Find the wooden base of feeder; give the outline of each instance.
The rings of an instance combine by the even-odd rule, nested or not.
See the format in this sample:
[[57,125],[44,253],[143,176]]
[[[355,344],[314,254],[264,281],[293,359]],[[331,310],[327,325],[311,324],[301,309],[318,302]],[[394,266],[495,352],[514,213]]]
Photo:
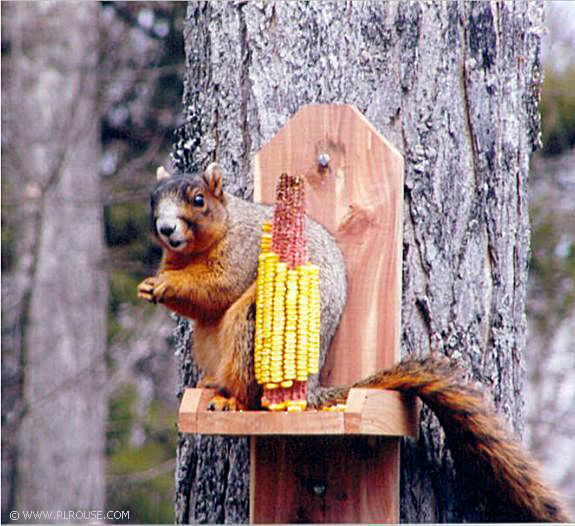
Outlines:
[[394,391],[359,388],[350,389],[345,411],[323,411],[311,410],[298,413],[255,411],[216,412],[206,409],[215,392],[211,389],[197,389],[187,388],[180,405],[178,425],[180,431],[189,433],[251,436],[250,523],[396,523],[399,518],[399,440],[400,436],[418,436],[419,400]]
[[416,399],[394,391],[360,388],[350,389],[345,411],[324,411],[310,410],[297,413],[261,411],[210,411],[206,408],[216,391],[209,389],[201,389],[187,388],[180,405],[178,427],[181,432],[204,434],[243,435],[368,435],[391,436],[416,436],[418,427],[418,405]]

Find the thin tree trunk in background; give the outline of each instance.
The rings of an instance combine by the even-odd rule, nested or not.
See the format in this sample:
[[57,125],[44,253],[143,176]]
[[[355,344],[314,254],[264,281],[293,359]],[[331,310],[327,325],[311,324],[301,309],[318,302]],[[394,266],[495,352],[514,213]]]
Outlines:
[[19,429],[9,429],[16,462],[7,467],[13,477],[2,478],[16,484],[3,498],[3,514],[12,509],[39,510],[103,510],[105,502],[105,371],[107,286],[104,271],[103,219],[99,183],[99,119],[96,108],[97,96],[98,2],[17,2],[2,6],[4,28],[9,32],[9,78],[5,81],[6,115],[3,124],[3,172],[19,204],[14,213],[18,216],[15,267],[9,277],[14,290],[11,304],[3,303],[4,312],[8,312],[17,338],[11,339],[9,353],[21,364],[20,385],[24,405]]
[[575,432],[575,341],[573,337],[575,324],[575,280],[565,248],[573,246],[575,207],[573,192],[575,188],[575,146],[558,156],[546,157],[539,155],[532,162],[529,190],[533,249],[527,304],[529,329],[528,334],[526,373],[529,379],[529,387],[526,391],[526,438],[531,451],[542,463],[551,483],[559,490],[571,512],[575,517],[575,451],[573,439]]
[[[460,358],[491,391],[497,406],[519,433],[522,429],[523,357],[526,325],[524,312],[529,236],[526,184],[529,158],[538,138],[539,49],[542,30],[542,2],[459,2],[435,3],[411,2],[190,2],[185,30],[187,65],[184,100],[186,122],[173,154],[177,170],[196,171],[215,158],[226,168],[228,192],[250,197],[252,187],[251,162],[256,151],[269,140],[301,105],[313,102],[353,103],[405,157],[405,203],[403,261],[402,352],[405,357],[437,350]],[[238,522],[248,520],[248,456],[246,439],[180,436],[176,480],[176,522]],[[410,522],[430,522],[486,520],[480,495],[463,499],[438,422],[424,411],[419,441],[405,441],[402,457],[401,519]],[[190,332],[187,322],[180,323],[181,388],[197,379],[187,351]]]

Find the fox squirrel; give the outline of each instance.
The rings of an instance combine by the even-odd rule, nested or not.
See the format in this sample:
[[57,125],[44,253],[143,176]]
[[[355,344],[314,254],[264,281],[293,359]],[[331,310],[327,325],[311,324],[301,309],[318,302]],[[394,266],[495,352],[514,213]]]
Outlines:
[[[154,232],[163,248],[163,257],[157,274],[142,281],[138,287],[138,296],[146,301],[163,304],[171,310],[194,321],[193,350],[196,363],[204,374],[201,385],[215,387],[222,393],[211,400],[213,410],[258,409],[261,392],[254,379],[253,348],[257,265],[262,221],[271,219],[272,207],[244,201],[223,192],[220,167],[213,162],[201,175],[171,175],[161,166],[157,172],[157,185],[151,196]],[[409,359],[356,383],[352,387],[370,387],[395,390],[419,396],[439,419],[456,462],[473,469],[474,479],[490,496],[489,503],[497,520],[540,522],[548,521],[567,522],[567,515],[555,494],[545,486],[535,463],[512,437],[484,399],[481,390],[464,382],[456,364],[444,356],[432,355],[421,359]],[[343,311],[346,297],[346,279],[343,258],[333,238],[322,226],[309,219],[305,223],[310,258],[321,268],[321,367]],[[311,377],[308,386],[308,403],[315,407],[345,402],[350,386],[328,388],[320,387],[317,377]]]

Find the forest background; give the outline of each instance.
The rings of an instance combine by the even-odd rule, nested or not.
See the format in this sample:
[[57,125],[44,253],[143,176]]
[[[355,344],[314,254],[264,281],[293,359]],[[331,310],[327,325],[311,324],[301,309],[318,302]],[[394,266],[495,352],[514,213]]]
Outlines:
[[[137,302],[135,289],[139,280],[154,273],[160,253],[150,234],[148,196],[157,164],[168,164],[175,132],[181,124],[181,96],[184,70],[183,23],[186,12],[186,2],[101,2],[90,23],[98,25],[98,89],[96,106],[100,148],[98,168],[106,250],[104,260],[107,294],[104,391],[106,403],[104,478],[107,510],[130,510],[130,523],[173,523],[173,473],[175,464],[176,362],[171,338],[177,324],[165,310]],[[533,158],[530,185],[532,241],[528,305],[526,444],[543,463],[548,479],[562,490],[575,514],[575,357],[575,90],[575,2],[551,2],[546,5],[548,34],[543,58],[545,69],[541,100],[543,147]],[[28,365],[17,349],[11,303],[13,283],[22,267],[20,219],[23,210],[21,173],[11,163],[15,140],[8,120],[14,112],[4,84],[9,82],[11,61],[19,60],[9,2],[2,2],[2,326],[2,522],[8,522],[7,513],[14,508],[19,485],[26,484],[11,453],[19,450],[18,426],[25,409],[21,385]],[[76,384],[54,384],[72,397]],[[39,230],[50,229],[51,224],[42,223]]]

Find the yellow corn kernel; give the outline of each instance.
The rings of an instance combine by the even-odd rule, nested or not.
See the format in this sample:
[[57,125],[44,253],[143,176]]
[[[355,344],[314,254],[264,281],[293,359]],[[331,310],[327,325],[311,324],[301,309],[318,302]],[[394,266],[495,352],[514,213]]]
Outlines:
[[304,400],[290,400],[286,402],[288,412],[300,412],[305,410],[307,406],[307,402]]
[[309,323],[309,278],[308,265],[303,265],[298,268],[298,294],[297,311],[298,321],[297,342],[296,357],[297,379],[303,381],[307,380],[308,345]]
[[[274,287],[272,305],[271,369],[271,379],[273,383],[281,384],[284,380],[283,366],[284,360],[284,335],[286,319],[285,306],[285,284],[287,276],[287,266],[284,262],[274,261]],[[277,403],[273,406],[277,409]]]
[[261,309],[262,313],[261,326],[261,357],[258,362],[260,376],[258,380],[261,383],[267,383],[272,380],[271,367],[272,342],[273,328],[273,309],[274,289],[275,267],[278,260],[278,256],[272,252],[264,254],[263,263],[263,285]]
[[286,408],[288,412],[292,413],[297,412],[302,412],[305,408],[300,405],[301,404],[294,403],[294,401],[289,401],[286,403],[287,407]]
[[264,233],[263,235],[262,233],[261,241],[260,250],[262,254],[269,253],[271,249],[272,243],[272,239],[270,234],[268,234]]
[[256,380],[260,384],[263,380],[263,375],[264,371],[262,364],[264,349],[263,318],[264,294],[264,286],[265,264],[266,255],[260,254],[258,262],[258,274],[257,278],[255,331],[254,344],[254,364]]
[[320,304],[319,281],[319,267],[315,265],[309,265],[309,313],[308,346],[308,372],[310,375],[319,373],[320,337]]
[[339,403],[329,406],[325,406],[321,408],[322,411],[335,412],[342,412],[346,411],[346,404],[343,404]]

